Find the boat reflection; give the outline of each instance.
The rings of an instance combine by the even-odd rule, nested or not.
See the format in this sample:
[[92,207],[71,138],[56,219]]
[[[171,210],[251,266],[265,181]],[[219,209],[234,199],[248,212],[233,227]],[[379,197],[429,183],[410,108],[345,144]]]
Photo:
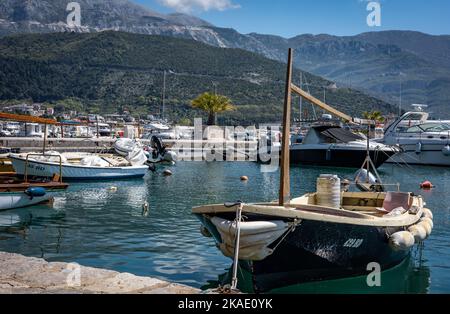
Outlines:
[[[45,204],[31,207],[16,209],[0,212],[0,241],[10,242],[9,245],[13,245],[17,247],[21,247],[24,240],[38,243],[42,243],[48,235],[39,233],[33,232],[32,226],[47,226],[46,228],[50,229],[47,225],[56,226],[61,224],[65,218],[65,212],[63,211],[56,210],[51,206]],[[56,227],[58,235],[55,242],[55,251],[59,253],[60,244],[62,240],[62,234],[61,227]],[[39,249],[40,253],[36,253],[34,254],[43,257],[45,253],[41,246]]]
[[[367,284],[367,276],[362,276],[342,279],[301,284],[275,289],[269,292],[275,294],[425,294],[429,292],[431,273],[429,267],[425,266],[421,256],[422,251],[419,247],[403,262],[397,266],[381,273],[381,287],[369,287]],[[238,289],[244,293],[254,293],[251,274],[242,269],[238,273]],[[215,289],[222,286],[230,285],[232,276],[232,267],[225,273],[220,275],[217,281],[210,281],[202,287],[202,290]]]

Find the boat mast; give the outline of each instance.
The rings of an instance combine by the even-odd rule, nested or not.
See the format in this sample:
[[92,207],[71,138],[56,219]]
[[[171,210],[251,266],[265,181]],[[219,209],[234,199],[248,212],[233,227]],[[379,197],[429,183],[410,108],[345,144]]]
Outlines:
[[284,104],[283,123],[282,141],[281,160],[280,188],[279,197],[279,205],[282,206],[290,202],[290,158],[289,154],[290,134],[291,106],[292,94],[291,96],[292,88],[292,75],[293,63],[292,59],[293,55],[293,50],[291,47],[288,52],[288,58]]

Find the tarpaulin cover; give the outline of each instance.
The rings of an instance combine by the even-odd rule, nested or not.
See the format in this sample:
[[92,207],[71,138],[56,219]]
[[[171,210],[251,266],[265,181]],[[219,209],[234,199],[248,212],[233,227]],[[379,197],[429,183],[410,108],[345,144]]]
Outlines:
[[346,143],[352,141],[363,140],[364,138],[358,135],[344,129],[340,128],[330,128],[320,133],[323,135],[336,140],[337,141]]

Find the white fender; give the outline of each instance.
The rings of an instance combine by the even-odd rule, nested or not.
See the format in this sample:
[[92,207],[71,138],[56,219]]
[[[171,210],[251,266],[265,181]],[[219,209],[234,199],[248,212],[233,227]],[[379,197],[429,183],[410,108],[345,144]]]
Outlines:
[[[288,224],[282,221],[256,221],[252,222],[241,222],[240,225],[241,235],[252,235],[282,230],[284,231],[288,229]],[[211,220],[214,225],[222,232],[231,234],[233,237],[236,232],[236,226],[235,222],[215,217],[214,216]]]
[[[273,253],[272,249],[268,248],[264,245],[257,246],[248,248],[240,248],[239,253],[239,259],[242,260],[260,261],[265,259]],[[224,243],[219,244],[219,248],[223,254],[227,257],[232,258],[234,257],[234,247]]]
[[423,143],[419,142],[416,144],[416,148],[415,150],[416,154],[420,154],[422,151],[422,144]]
[[426,230],[427,234],[427,237],[430,236],[431,232],[432,232],[432,228],[428,221],[422,221],[417,224],[417,225],[422,227]]
[[[267,247],[278,239],[288,230],[289,226],[286,222],[280,221],[257,221],[253,222],[240,222],[240,236],[239,259],[257,261],[264,259],[273,253],[272,249]],[[233,258],[234,256],[236,231],[236,223],[233,221],[222,219],[218,217],[214,217],[210,220],[216,227],[222,238],[222,243],[219,244],[219,248],[225,256]]]
[[432,219],[425,217],[423,218],[422,219],[421,217],[420,222],[428,222],[432,230],[433,228],[434,230],[434,224]]
[[423,208],[423,213],[422,217],[430,218],[432,221],[434,217],[432,212],[431,210],[427,208]]
[[396,250],[407,250],[414,246],[415,242],[414,236],[409,232],[407,231],[403,231],[392,234],[389,239],[389,244]]
[[408,230],[414,237],[416,243],[418,243],[424,241],[427,237],[427,233],[424,227],[418,225],[414,225],[410,227],[409,226]]
[[448,156],[446,157],[450,156],[450,145],[446,145],[442,150],[442,153],[445,155],[443,156]]

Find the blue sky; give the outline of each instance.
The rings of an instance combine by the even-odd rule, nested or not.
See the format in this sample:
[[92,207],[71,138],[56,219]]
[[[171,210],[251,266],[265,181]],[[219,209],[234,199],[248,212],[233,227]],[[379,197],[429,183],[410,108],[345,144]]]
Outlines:
[[381,27],[368,27],[366,19],[369,12],[365,9],[369,0],[131,0],[161,13],[170,13],[181,10],[204,19],[217,26],[234,28],[243,33],[259,32],[257,33],[280,35],[286,37],[291,37],[299,34],[310,33],[314,34],[325,33],[336,35],[352,35],[369,31],[392,30],[414,30],[432,34],[450,34],[450,1],[446,0],[380,0],[381,6]]

